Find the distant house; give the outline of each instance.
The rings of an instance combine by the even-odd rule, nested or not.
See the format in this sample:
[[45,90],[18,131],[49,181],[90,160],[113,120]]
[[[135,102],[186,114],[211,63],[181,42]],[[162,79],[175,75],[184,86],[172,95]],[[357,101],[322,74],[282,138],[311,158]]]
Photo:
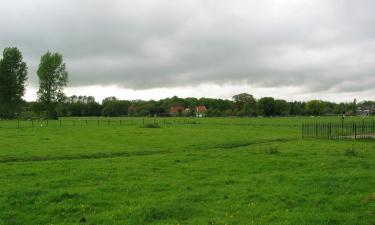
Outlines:
[[204,117],[206,113],[207,109],[205,106],[196,106],[196,117]]
[[174,105],[176,106],[171,106],[169,112],[170,114],[174,116],[179,115],[183,114],[181,113],[184,112],[185,108],[183,106],[179,105]]
[[361,106],[357,108],[356,113],[357,115],[366,116],[374,115],[375,113],[375,105],[371,106],[365,106],[361,107]]

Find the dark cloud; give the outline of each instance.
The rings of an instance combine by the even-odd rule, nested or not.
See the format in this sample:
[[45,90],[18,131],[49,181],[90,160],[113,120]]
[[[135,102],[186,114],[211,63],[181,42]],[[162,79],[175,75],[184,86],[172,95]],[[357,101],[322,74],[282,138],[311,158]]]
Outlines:
[[82,1],[70,0],[53,1],[41,0],[4,0],[0,9],[0,47],[17,46],[22,50],[29,64],[31,84],[36,84],[36,77],[35,73],[39,58],[47,50],[60,52],[64,55],[70,75],[70,86],[105,85],[115,84],[132,89],[145,89],[163,87],[170,87],[208,83],[220,84],[229,83],[247,83],[263,87],[294,86],[302,86],[311,92],[328,90],[336,93],[374,89],[375,53],[375,2],[371,1],[328,0],[306,1],[301,0],[281,1],[274,0],[258,1],[223,1],[205,0],[171,1],[165,0],[113,1],[86,0]]

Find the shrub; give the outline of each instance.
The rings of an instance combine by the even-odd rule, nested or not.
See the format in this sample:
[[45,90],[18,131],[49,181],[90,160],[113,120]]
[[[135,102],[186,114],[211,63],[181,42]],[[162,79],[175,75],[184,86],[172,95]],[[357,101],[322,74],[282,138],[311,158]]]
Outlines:
[[160,125],[157,123],[147,123],[149,124],[145,124],[140,127],[144,128],[160,128]]

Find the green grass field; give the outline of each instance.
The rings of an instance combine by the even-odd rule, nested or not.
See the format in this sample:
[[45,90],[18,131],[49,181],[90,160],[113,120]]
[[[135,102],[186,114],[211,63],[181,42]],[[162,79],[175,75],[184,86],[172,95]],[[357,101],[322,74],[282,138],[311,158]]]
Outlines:
[[[154,118],[147,118],[143,127],[141,118],[120,118],[105,119],[101,118],[87,118],[63,119],[61,126],[59,121],[40,122],[22,121],[0,121],[0,224],[28,225],[41,224],[136,224],[192,224],[196,225],[215,224],[294,224],[298,225],[309,224],[344,224],[375,225],[375,141],[301,139],[301,122],[324,121],[340,121],[339,117],[297,118],[210,118],[192,119],[176,118],[156,119],[161,128],[147,128],[146,124],[154,124]],[[346,120],[361,120],[354,117]]]

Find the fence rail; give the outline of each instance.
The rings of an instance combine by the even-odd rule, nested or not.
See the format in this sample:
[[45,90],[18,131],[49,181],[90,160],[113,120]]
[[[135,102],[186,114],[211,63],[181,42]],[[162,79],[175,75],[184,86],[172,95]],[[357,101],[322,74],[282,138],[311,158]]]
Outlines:
[[362,121],[360,122],[352,122],[330,123],[332,122],[326,123],[303,123],[301,128],[302,138],[309,138],[332,139],[351,139],[355,140],[360,139],[375,139],[375,121]]

